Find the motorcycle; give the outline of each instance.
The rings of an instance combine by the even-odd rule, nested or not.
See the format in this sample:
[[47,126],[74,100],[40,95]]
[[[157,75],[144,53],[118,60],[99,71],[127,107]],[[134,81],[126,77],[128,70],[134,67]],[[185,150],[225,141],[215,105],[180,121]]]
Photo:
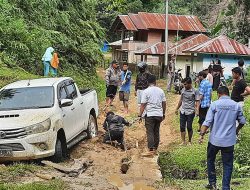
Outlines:
[[174,76],[174,88],[176,93],[181,94],[181,90],[183,89],[182,80],[183,80],[182,76],[180,72],[182,69],[177,69],[179,70],[175,71]]

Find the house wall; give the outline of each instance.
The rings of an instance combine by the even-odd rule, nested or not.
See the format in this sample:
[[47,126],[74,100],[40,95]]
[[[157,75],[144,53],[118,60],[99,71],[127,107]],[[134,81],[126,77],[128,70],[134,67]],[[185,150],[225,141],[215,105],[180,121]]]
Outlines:
[[[192,73],[191,59],[191,55],[180,55],[182,56],[177,56],[175,68],[178,69],[182,69],[181,72],[183,78],[187,77],[186,76],[187,66],[190,66],[190,72]],[[203,67],[202,60],[198,60],[200,59],[196,56],[194,57],[193,66],[193,72],[197,72],[195,73],[201,72],[199,71],[203,70]]]
[[147,42],[151,44],[154,44],[162,41],[162,31],[160,30],[151,30],[149,31],[148,32],[148,40]]
[[[224,69],[224,76],[227,78],[232,75],[231,72],[231,71],[233,68],[238,66],[238,60],[242,58],[243,60],[244,58],[245,66],[245,67],[249,67],[250,65],[250,57],[241,56],[235,55],[218,55],[218,57],[221,61],[222,65],[222,67],[226,67]],[[213,56],[210,54],[203,54],[205,55],[200,55],[198,56],[202,57],[203,62],[203,66],[204,68],[208,68],[209,64],[212,59],[215,60],[215,57],[211,57]]]

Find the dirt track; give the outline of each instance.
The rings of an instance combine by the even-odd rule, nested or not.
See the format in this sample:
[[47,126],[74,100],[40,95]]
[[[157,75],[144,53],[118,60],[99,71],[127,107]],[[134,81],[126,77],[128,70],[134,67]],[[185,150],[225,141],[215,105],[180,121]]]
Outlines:
[[[155,190],[174,190],[174,188],[165,187],[165,186],[155,182],[161,181],[161,174],[157,162],[157,155],[153,158],[148,158],[142,157],[142,153],[146,152],[147,145],[145,128],[143,123],[136,123],[132,126],[125,129],[125,141],[129,151],[125,152],[120,149],[110,145],[104,144],[102,142],[104,132],[102,127],[105,117],[105,112],[102,110],[104,106],[104,101],[99,105],[100,109],[100,113],[98,119],[99,132],[98,137],[90,140],[83,141],[78,144],[70,151],[71,159],[61,164],[69,167],[74,163],[74,159],[88,159],[93,161],[93,165],[77,177],[69,177],[66,175],[51,168],[42,168],[39,172],[50,175],[63,180],[69,185],[70,189],[79,190]],[[179,97],[171,94],[167,96],[167,108],[166,119],[162,122],[160,134],[161,138],[159,149],[161,151],[166,150],[169,144],[175,141],[178,137],[178,136],[171,125],[173,123],[174,115],[174,110]],[[132,90],[129,105],[129,114],[125,115],[122,111],[122,105],[116,97],[114,103],[114,106],[110,109],[130,121],[137,118],[138,110],[135,96]],[[25,176],[20,176],[16,182],[28,183],[36,181],[44,181],[40,178],[35,176],[33,172]],[[121,162],[122,158],[131,158],[132,162],[127,174],[122,174],[120,170]],[[98,74],[102,77],[104,77],[104,70],[98,70]],[[165,84],[160,81],[158,85],[164,89]]]
[[[161,180],[161,175],[157,163],[157,157],[149,158],[142,157],[141,154],[146,151],[146,140],[144,124],[135,123],[132,127],[126,128],[125,135],[126,144],[129,150],[126,152],[122,151],[118,148],[108,145],[102,143],[102,136],[103,132],[102,127],[105,117],[105,113],[102,109],[105,103],[101,103],[100,108],[100,114],[98,120],[98,124],[100,132],[97,138],[87,141],[81,143],[72,150],[71,158],[77,158],[86,157],[94,161],[94,166],[82,175],[92,176],[95,179],[100,179],[98,180],[93,180],[89,189],[112,189],[110,185],[107,183],[106,179],[113,184],[117,185],[118,181],[125,183],[126,185],[140,182],[152,186],[156,181]],[[173,121],[174,109],[178,100],[178,97],[170,94],[167,98],[167,111],[166,118],[161,125],[161,130],[160,132],[161,138],[159,150],[165,150],[169,144],[176,140],[177,134],[172,129],[171,124]],[[137,107],[136,98],[132,91],[129,104],[129,114],[125,115],[122,111],[122,104],[118,101],[118,97],[114,100],[114,106],[110,109],[119,115],[123,116],[129,120],[133,120],[137,115]],[[128,158],[126,157],[132,158],[132,163],[130,168],[126,174],[121,174],[120,169],[120,165],[122,158]],[[102,78],[104,74],[104,70],[99,70],[99,74]],[[170,189],[166,187],[156,187],[156,189]],[[159,83],[158,85],[164,88],[164,84]],[[75,189],[79,189],[79,186],[75,186]],[[101,188],[97,186],[101,184]],[[74,185],[70,186],[74,188]],[[130,189],[129,187],[124,189]]]

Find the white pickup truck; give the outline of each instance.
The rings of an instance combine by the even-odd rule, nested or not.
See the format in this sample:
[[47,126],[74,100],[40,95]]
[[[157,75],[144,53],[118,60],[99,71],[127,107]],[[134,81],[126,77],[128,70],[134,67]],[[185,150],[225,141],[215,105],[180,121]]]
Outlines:
[[96,90],[79,90],[77,86],[71,78],[42,78],[44,79],[24,80],[15,82],[8,85],[0,90],[0,161],[26,160],[50,157],[56,162],[61,162],[67,155],[68,149],[86,137],[91,138],[97,136],[97,127],[98,103]]

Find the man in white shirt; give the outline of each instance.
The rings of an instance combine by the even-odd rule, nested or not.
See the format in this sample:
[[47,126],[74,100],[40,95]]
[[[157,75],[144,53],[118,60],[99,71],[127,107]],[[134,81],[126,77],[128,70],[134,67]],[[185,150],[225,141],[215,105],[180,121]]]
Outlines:
[[149,85],[149,87],[145,90],[144,91],[142,95],[141,105],[139,117],[141,117],[145,110],[145,124],[147,136],[148,146],[149,152],[150,154],[154,154],[158,148],[160,139],[160,135],[159,133],[160,127],[160,123],[165,119],[166,103],[166,98],[163,90],[158,87],[156,87],[156,78],[154,75],[150,75],[148,79]]

